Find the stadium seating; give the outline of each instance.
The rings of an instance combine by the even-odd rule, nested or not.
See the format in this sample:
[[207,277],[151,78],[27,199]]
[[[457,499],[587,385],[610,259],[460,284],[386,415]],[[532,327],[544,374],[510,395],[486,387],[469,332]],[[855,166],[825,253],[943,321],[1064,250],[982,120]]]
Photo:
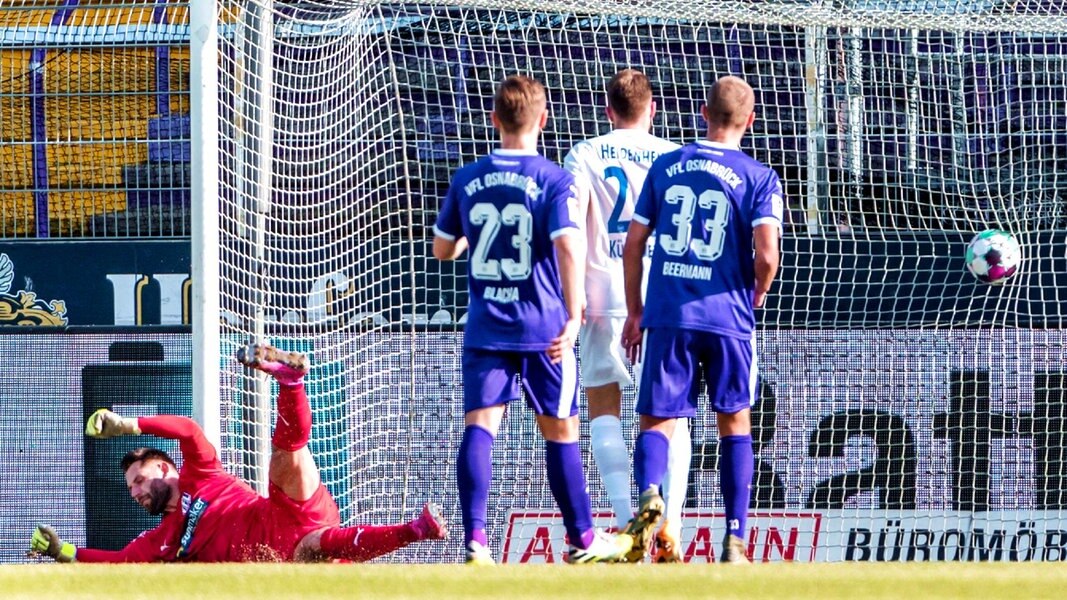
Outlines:
[[[49,236],[93,237],[99,235],[180,234],[189,232],[179,219],[177,230],[157,227],[150,232],[141,227],[147,203],[155,202],[153,220],[158,222],[162,208],[187,213],[188,183],[183,190],[163,189],[177,178],[142,175],[188,169],[188,117],[183,128],[166,125],[188,113],[188,47],[159,47],[147,44],[121,46],[88,46],[94,36],[110,27],[185,20],[182,7],[133,6],[117,0],[88,0],[61,13],[40,0],[6,0],[0,11],[0,28],[17,28],[24,32],[43,31],[61,23],[74,31],[73,42],[62,47],[28,36],[21,46],[0,51],[0,237],[38,237],[37,203],[47,202]],[[163,151],[155,139],[168,139]]]

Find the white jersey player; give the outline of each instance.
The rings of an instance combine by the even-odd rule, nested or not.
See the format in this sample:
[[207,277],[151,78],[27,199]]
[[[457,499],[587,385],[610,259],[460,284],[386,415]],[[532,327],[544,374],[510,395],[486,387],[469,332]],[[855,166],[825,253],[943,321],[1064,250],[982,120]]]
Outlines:
[[[588,242],[586,278],[586,320],[581,330],[579,349],[582,382],[588,398],[592,451],[619,528],[625,528],[634,515],[631,498],[630,454],[624,441],[620,417],[622,388],[634,384],[630,376],[630,365],[621,343],[621,331],[627,314],[623,279],[622,250],[636,201],[650,166],[656,158],[680,147],[649,133],[655,108],[649,79],[639,71],[627,69],[615,75],[607,85],[607,115],[614,128],[610,133],[578,143],[565,157],[564,167],[575,176]],[[668,479],[665,483],[667,518],[658,539],[656,560],[662,562],[680,561],[680,520],[688,477],[691,449],[688,427],[678,427],[672,439]]]

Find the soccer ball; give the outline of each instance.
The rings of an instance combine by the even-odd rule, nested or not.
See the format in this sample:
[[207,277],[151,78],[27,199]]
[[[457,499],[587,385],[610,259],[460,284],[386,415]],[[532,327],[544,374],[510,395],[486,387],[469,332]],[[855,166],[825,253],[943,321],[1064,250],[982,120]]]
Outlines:
[[1022,258],[1020,245],[1011,233],[997,229],[990,229],[977,234],[968,245],[965,256],[966,265],[969,271],[980,281],[997,285],[1002,284],[1017,271]]

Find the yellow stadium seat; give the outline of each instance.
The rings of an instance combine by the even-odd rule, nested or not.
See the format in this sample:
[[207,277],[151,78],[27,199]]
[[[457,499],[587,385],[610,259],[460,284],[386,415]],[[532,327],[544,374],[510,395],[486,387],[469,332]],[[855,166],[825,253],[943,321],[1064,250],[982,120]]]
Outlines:
[[[53,235],[77,235],[92,216],[126,209],[126,194],[123,188],[123,168],[147,161],[149,121],[159,115],[156,73],[157,51],[152,47],[109,48],[97,47],[58,49],[52,47],[44,52],[44,133],[47,162],[49,218]],[[32,49],[0,50],[0,237],[34,235],[34,141],[30,65]],[[130,0],[93,0],[66,13],[65,26],[96,28],[145,25],[154,22],[155,5],[132,6]],[[56,0],[0,0],[0,28],[49,27],[56,10]],[[168,109],[173,115],[189,112],[187,94],[190,56],[187,46],[171,46]],[[166,7],[167,24],[188,23],[188,7],[182,2]]]

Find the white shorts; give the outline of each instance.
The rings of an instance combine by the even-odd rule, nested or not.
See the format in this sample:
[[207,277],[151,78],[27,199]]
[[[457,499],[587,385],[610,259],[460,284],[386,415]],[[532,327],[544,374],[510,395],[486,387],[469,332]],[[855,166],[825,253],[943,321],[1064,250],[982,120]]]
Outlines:
[[625,318],[605,315],[599,316],[588,316],[580,331],[579,338],[579,351],[580,373],[583,387],[596,387],[616,383],[621,387],[633,386],[634,381],[630,373],[630,363],[621,342],[621,336]]

